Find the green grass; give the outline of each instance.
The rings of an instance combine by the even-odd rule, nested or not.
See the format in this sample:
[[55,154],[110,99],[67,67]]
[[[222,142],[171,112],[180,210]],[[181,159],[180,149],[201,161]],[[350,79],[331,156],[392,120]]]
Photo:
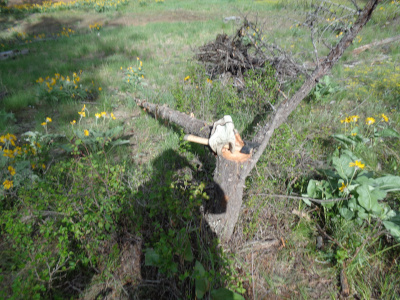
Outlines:
[[[130,200],[123,204],[126,212],[134,213],[134,220],[124,214],[112,213],[113,218],[121,217],[114,233],[103,231],[95,257],[99,260],[90,267],[80,265],[75,272],[66,273],[68,282],[81,279],[87,283],[79,295],[102,292],[104,286],[112,286],[114,291],[121,294],[132,287],[120,272],[125,241],[118,240],[117,235],[131,242],[143,239],[142,251],[149,248],[177,251],[157,267],[141,265],[142,277],[150,283],[146,292],[140,289],[139,296],[156,299],[162,293],[151,282],[161,279],[169,284],[161,288],[168,296],[181,292],[189,298],[194,296],[193,263],[185,261],[179,247],[164,238],[170,234],[172,241],[180,241],[180,234],[186,234],[194,256],[205,268],[213,288],[226,286],[246,289],[245,298],[275,296],[286,298],[336,298],[340,293],[338,280],[341,264],[337,262],[338,245],[326,239],[323,250],[316,250],[315,241],[319,234],[315,224],[326,225],[327,234],[347,247],[349,258],[354,254],[358,244],[354,242],[366,238],[372,234],[368,225],[355,229],[353,222],[345,222],[319,206],[308,207],[303,202],[270,196],[306,193],[308,179],[320,177],[315,170],[329,166],[329,156],[338,146],[330,136],[344,131],[340,120],[348,115],[359,114],[361,124],[368,117],[385,113],[389,118],[391,127],[400,130],[399,99],[399,43],[373,48],[358,55],[350,54],[353,49],[371,42],[394,36],[400,32],[399,7],[387,1],[380,6],[370,22],[329,75],[335,90],[319,99],[312,93],[275,133],[252,175],[247,179],[242,211],[233,241],[224,253],[211,245],[215,242],[200,216],[177,216],[172,214],[193,203],[188,200],[203,181],[206,191],[211,191],[214,160],[203,147],[182,144],[180,131],[141,111],[135,104],[134,97],[174,108],[178,104],[173,92],[194,69],[194,49],[214,39],[220,33],[234,34],[236,27],[235,23],[224,23],[225,16],[246,15],[263,26],[265,39],[293,52],[296,58],[311,61],[309,33],[303,26],[295,27],[304,17],[306,1],[251,1],[213,0],[199,1],[167,0],[163,3],[133,1],[117,10],[98,14],[90,8],[42,13],[1,15],[0,50],[29,48],[29,54],[0,62],[0,93],[5,90],[8,94],[0,100],[0,134],[11,132],[19,135],[28,130],[45,131],[40,124],[48,116],[54,120],[47,126],[50,134],[61,133],[73,138],[62,143],[74,143],[84,129],[109,128],[95,125],[94,113],[103,111],[114,112],[119,117],[111,126],[124,125],[124,132],[117,138],[129,140],[131,144],[113,148],[93,146],[92,163],[102,164],[102,152],[107,152],[110,163],[126,169],[117,185],[106,171],[102,184],[85,176],[61,171],[58,175],[32,169],[32,175],[42,179],[44,192],[37,194],[38,203],[22,210],[52,210],[55,206],[51,197],[51,185],[86,183],[90,201],[96,199],[96,192],[107,200],[107,189],[118,189],[118,184],[124,185],[123,196]],[[346,270],[352,293],[361,298],[393,299],[399,297],[399,266],[397,260],[399,248],[388,249],[396,243],[385,236],[364,248]],[[69,122],[78,119],[83,103],[70,98],[62,99],[61,103],[49,103],[39,99],[37,79],[59,73],[66,76],[83,70],[80,83],[85,86],[95,85],[94,97],[84,101],[91,116],[74,127]],[[399,141],[389,140],[359,153],[369,169],[381,174],[400,175]],[[7,269],[0,283],[6,297],[13,294],[9,287],[18,269],[24,277],[36,282],[28,267],[10,263],[15,257],[6,244],[1,243],[0,252],[6,254],[0,262]],[[246,242],[271,238],[283,239],[286,246],[271,252],[238,252]],[[137,64],[137,56],[142,61],[146,85],[136,90],[125,85],[123,69]],[[27,32],[29,41],[42,32],[48,37],[62,31],[64,27],[74,29],[72,36],[27,43],[23,40],[13,43],[17,32]],[[78,165],[86,149],[80,148],[81,153],[70,156],[52,148],[45,164],[51,169],[59,159],[64,163],[71,159]],[[244,130],[251,120],[252,114],[236,112],[233,116],[237,129]],[[72,194],[66,194],[64,200],[68,209],[88,209],[86,215],[91,216],[90,209],[80,206]],[[169,268],[169,263],[177,263],[179,272],[170,277],[159,273],[160,268]],[[43,297],[62,295],[64,290],[47,285]],[[104,24],[98,32],[90,32],[89,25],[97,22]],[[393,194],[389,200],[398,206],[399,194]],[[294,210],[307,214],[310,219],[296,217]],[[295,87],[287,85],[284,93],[293,95]],[[56,248],[46,244],[52,255],[57,256]],[[18,214],[18,206],[13,206],[3,215],[11,219],[8,214],[13,208]],[[70,245],[83,260],[86,254]],[[48,147],[58,141],[50,135]],[[79,298],[78,293],[68,290],[70,297]],[[0,175],[8,176],[6,163]],[[36,232],[39,240],[45,244],[45,238]],[[85,244],[81,239],[75,241],[84,248]],[[6,224],[2,221],[0,228],[3,232]],[[31,197],[26,190],[22,197]],[[1,204],[2,214],[7,204]],[[333,33],[328,39],[336,41]],[[196,117],[203,113],[194,111]]]

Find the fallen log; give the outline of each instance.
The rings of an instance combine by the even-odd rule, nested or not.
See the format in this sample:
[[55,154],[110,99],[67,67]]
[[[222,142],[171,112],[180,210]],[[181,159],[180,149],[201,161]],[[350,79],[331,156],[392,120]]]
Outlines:
[[29,49],[24,49],[20,50],[16,49],[17,50],[12,50],[1,52],[0,53],[0,60],[4,60],[15,57],[19,55],[25,55],[29,53]]
[[358,54],[371,48],[374,47],[390,43],[400,40],[400,35],[393,37],[371,43],[357,48],[352,51],[352,54],[358,55]]
[[[210,198],[214,199],[213,205],[206,210],[206,219],[209,225],[223,242],[228,242],[233,234],[235,226],[237,222],[242,202],[243,191],[245,184],[245,180],[257,163],[268,144],[271,137],[276,129],[286,121],[288,117],[315,86],[317,82],[331,70],[333,66],[339,59],[371,17],[372,13],[380,0],[369,0],[362,11],[358,15],[358,17],[352,28],[348,31],[326,57],[324,57],[312,73],[305,81],[296,93],[289,99],[285,99],[271,116],[266,124],[259,129],[252,142],[259,145],[247,159],[243,160],[236,160],[223,153],[217,156],[216,168],[214,172],[214,180],[215,184],[214,195]],[[161,106],[144,101],[136,100],[137,104],[154,114],[156,118],[160,117],[176,124],[183,128],[186,133],[192,134],[203,137],[209,138],[212,129],[212,125],[185,114],[171,109],[165,106]]]

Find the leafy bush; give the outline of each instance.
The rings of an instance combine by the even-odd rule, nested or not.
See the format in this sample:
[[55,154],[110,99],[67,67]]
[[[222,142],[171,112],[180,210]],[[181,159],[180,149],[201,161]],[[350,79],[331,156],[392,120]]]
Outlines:
[[[310,180],[307,187],[307,193],[302,195],[312,198],[328,200],[322,205],[328,215],[339,216],[347,222],[354,222],[354,226],[362,226],[364,222],[382,224],[386,229],[396,240],[400,242],[400,216],[398,212],[399,204],[390,200],[390,193],[400,192],[400,176],[388,174],[378,175],[371,166],[367,166],[364,162],[368,160],[368,153],[376,151],[376,146],[382,143],[387,143],[383,138],[390,138],[399,139],[400,135],[388,125],[390,119],[384,114],[380,114],[381,119],[378,124],[375,118],[369,116],[365,121],[365,127],[356,124],[360,117],[356,115],[350,116],[340,122],[345,125],[344,134],[336,134],[332,136],[340,143],[340,147],[333,154],[331,158],[332,169],[319,170],[324,179]],[[343,262],[347,254],[339,252],[335,256],[338,262]],[[310,204],[310,200],[304,199],[306,203]],[[337,199],[330,202],[329,199]]]
[[65,77],[58,73],[55,73],[53,77],[48,76],[43,79],[42,77],[38,78],[35,83],[38,83],[37,95],[40,101],[44,101],[52,103],[69,101],[74,100],[81,100],[90,98],[94,98],[94,94],[97,89],[100,91],[103,89],[100,87],[96,88],[94,83],[92,80],[92,86],[84,85],[81,81],[82,69],[78,73],[74,72],[71,78],[68,76]]
[[111,165],[106,163],[104,157],[90,155],[76,159],[71,159],[55,164],[41,180],[33,182],[31,186],[21,187],[18,192],[18,204],[1,211],[1,227],[2,235],[9,245],[13,248],[12,252],[2,253],[3,258],[8,262],[3,269],[8,278],[3,284],[12,286],[11,295],[37,298],[45,292],[50,293],[55,286],[62,285],[66,277],[77,269],[85,269],[89,266],[95,267],[98,262],[105,259],[99,253],[99,248],[109,235],[117,230],[117,225],[123,213],[128,213],[127,206],[129,191],[120,183],[125,167],[117,164]]

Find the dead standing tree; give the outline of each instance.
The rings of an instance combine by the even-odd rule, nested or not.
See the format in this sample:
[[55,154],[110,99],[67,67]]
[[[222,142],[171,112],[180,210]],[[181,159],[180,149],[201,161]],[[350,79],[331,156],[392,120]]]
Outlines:
[[[259,129],[252,141],[258,145],[254,150],[252,155],[243,155],[238,159],[232,156],[229,151],[222,152],[217,157],[217,162],[214,174],[214,181],[221,187],[215,191],[215,207],[207,213],[206,218],[210,226],[220,238],[222,242],[227,242],[231,237],[238,219],[239,214],[242,203],[243,189],[245,185],[245,180],[257,163],[268,144],[271,137],[276,129],[287,120],[288,116],[293,112],[300,103],[310,92],[319,80],[328,73],[350,45],[354,39],[369,20],[380,0],[369,0],[363,9],[357,12],[357,18],[352,27],[348,29],[341,39],[330,51],[328,55],[323,58],[316,57],[316,66],[313,72],[306,79],[302,85],[292,97],[283,101],[266,124]],[[160,106],[144,101],[136,100],[138,104],[159,118],[165,119],[183,128],[185,132],[206,138],[210,137],[211,132],[213,125],[209,124],[190,116],[171,109],[165,106]],[[311,30],[313,30],[311,21]]]

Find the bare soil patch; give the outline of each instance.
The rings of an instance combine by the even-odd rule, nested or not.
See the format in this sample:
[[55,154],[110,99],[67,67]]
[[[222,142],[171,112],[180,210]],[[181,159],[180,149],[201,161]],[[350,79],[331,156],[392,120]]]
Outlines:
[[128,14],[120,17],[109,22],[109,25],[114,26],[143,26],[152,23],[164,22],[168,23],[179,22],[183,22],[204,21],[209,19],[211,17],[205,15],[197,14],[191,11],[181,10],[177,10],[175,11],[164,11],[157,14],[149,15],[144,15]]

